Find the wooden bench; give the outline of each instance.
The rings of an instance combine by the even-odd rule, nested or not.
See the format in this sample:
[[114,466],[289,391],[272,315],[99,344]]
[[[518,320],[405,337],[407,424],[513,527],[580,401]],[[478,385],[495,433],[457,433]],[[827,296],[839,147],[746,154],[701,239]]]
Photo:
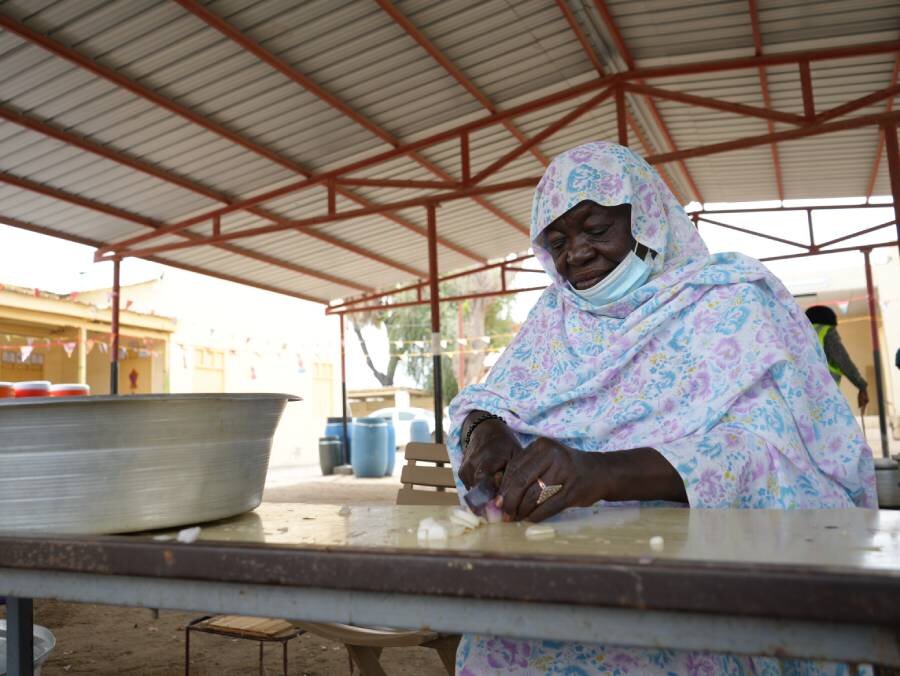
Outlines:
[[185,676],[190,676],[190,663],[191,632],[199,632],[239,639],[255,640],[259,642],[259,676],[265,674],[263,646],[265,642],[281,642],[282,648],[283,676],[288,676],[288,642],[304,633],[304,629],[299,629],[289,622],[279,619],[275,619],[228,615],[224,616],[204,616],[191,621],[185,628]]
[[397,505],[459,505],[459,499],[447,450],[444,444],[411,442],[406,446],[405,455],[406,461],[401,474],[402,487],[398,492]]

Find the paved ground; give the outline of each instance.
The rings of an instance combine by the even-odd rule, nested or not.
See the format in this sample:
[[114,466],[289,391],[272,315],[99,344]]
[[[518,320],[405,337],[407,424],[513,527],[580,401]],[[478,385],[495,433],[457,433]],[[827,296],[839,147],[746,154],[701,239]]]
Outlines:
[[[156,618],[150,610],[46,601],[38,601],[35,608],[35,622],[50,628],[57,638],[57,647],[43,670],[43,676],[69,676],[83,674],[108,676],[127,674],[158,676],[184,673],[184,625],[201,614],[163,611]],[[318,466],[272,468],[263,499],[278,502],[314,502],[330,504],[393,504],[399,486],[399,465],[394,476],[381,479],[356,479],[350,476],[321,476]],[[258,665],[258,643],[195,633],[192,637],[191,674],[225,676],[256,674]],[[290,675],[313,674],[319,676],[350,674],[347,654],[342,645],[310,635],[304,635],[289,645]],[[421,648],[384,650],[382,662],[388,674],[410,676],[437,676],[446,673],[434,651]],[[281,648],[271,644],[265,651],[265,667],[268,674],[281,674]],[[5,615],[0,606],[0,618]]]

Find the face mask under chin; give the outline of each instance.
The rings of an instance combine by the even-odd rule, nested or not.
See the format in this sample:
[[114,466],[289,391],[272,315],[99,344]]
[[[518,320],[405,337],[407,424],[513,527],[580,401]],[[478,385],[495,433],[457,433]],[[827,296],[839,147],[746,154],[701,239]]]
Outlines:
[[650,266],[645,260],[650,254],[649,248],[639,244],[636,249],[644,254],[642,258],[634,250],[630,251],[622,261],[608,274],[596,284],[586,289],[579,290],[569,284],[569,288],[577,295],[595,306],[601,306],[617,301],[644,284],[649,277],[651,270]]

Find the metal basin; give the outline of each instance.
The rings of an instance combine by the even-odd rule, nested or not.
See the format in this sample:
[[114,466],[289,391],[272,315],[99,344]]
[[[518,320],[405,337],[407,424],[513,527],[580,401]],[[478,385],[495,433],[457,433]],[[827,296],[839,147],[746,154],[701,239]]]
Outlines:
[[185,394],[163,395],[110,396],[0,400],[0,531],[34,531],[89,534],[116,533],[179,526],[232,516],[255,508],[261,501],[273,435],[286,403],[298,398],[283,394]]
[[[33,676],[40,676],[43,663],[47,660],[56,644],[56,640],[52,632],[43,626],[33,625]],[[6,676],[7,672],[7,627],[6,620],[0,619],[0,676]]]

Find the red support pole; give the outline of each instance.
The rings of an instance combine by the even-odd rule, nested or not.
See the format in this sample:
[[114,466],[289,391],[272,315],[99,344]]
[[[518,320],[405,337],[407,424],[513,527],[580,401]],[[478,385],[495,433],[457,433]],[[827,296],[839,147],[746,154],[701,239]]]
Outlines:
[[336,198],[335,183],[333,179],[327,182],[327,213],[332,216],[337,213],[336,204]]
[[120,260],[116,258],[113,262],[113,282],[111,296],[111,328],[110,351],[110,394],[114,395],[118,395],[119,367],[119,344],[120,322]]
[[807,221],[810,244],[809,247],[811,251],[815,251],[818,248],[815,242],[814,229],[813,219],[812,214],[812,209],[806,209]]
[[889,173],[889,180],[891,189],[895,219],[897,220],[897,224],[898,240],[900,240],[900,149],[898,149],[897,126],[896,122],[893,121],[882,126],[882,134],[885,144],[887,154]]
[[616,87],[615,92],[616,113],[618,133],[618,144],[624,146],[628,146],[627,116],[625,106],[624,88],[621,84]]
[[429,275],[432,355],[433,361],[434,411],[435,419],[435,443],[443,443],[443,436],[442,413],[443,408],[442,397],[440,304],[439,298],[436,217],[436,205],[433,201],[426,205],[428,226],[428,245]]
[[[878,175],[880,162],[885,142],[885,136],[883,132],[879,135],[879,139],[874,158],[866,193],[867,202],[871,198]],[[893,71],[891,75],[890,84],[894,85],[900,75],[900,53],[898,53],[895,59]],[[894,98],[892,95],[887,101],[886,112],[891,112],[893,108]]]
[[799,64],[804,111],[804,115],[807,120],[811,122],[815,119],[815,109],[810,66],[809,60],[802,60]]
[[876,394],[879,416],[879,423],[882,457],[889,457],[886,419],[884,405],[884,392],[882,379],[880,346],[878,332],[877,309],[870,257],[871,249],[863,249],[867,290],[873,360],[875,374]]
[[342,422],[343,442],[341,446],[342,460],[342,464],[350,464],[348,426],[348,407],[347,394],[346,371],[345,342],[345,319],[343,313],[340,316],[340,354],[341,376],[341,392]]

